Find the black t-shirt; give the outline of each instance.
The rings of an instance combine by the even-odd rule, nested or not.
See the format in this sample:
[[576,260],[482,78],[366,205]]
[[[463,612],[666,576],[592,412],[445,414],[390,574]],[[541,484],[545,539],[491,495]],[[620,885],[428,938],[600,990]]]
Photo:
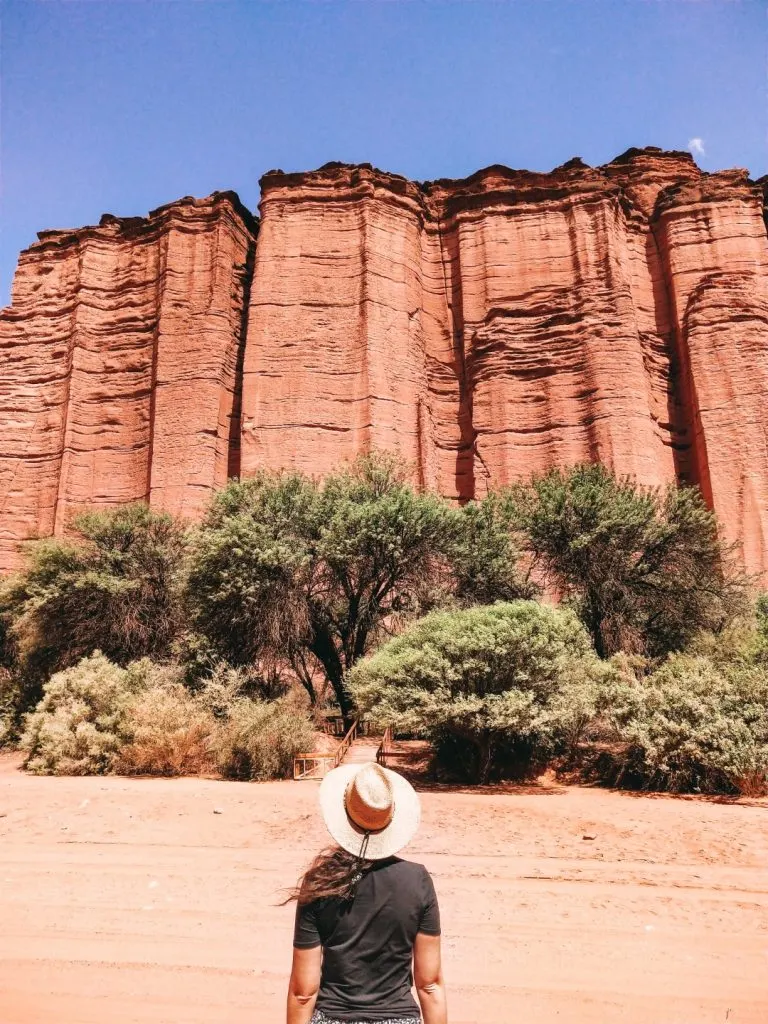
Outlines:
[[294,941],[295,948],[306,949],[323,945],[322,977],[316,1006],[331,1018],[351,1021],[375,1021],[395,1017],[420,1016],[412,991],[412,951],[416,934],[440,935],[440,923],[438,906],[432,878],[423,866],[393,857],[373,864],[364,874],[351,901],[335,898],[320,900],[297,908]]

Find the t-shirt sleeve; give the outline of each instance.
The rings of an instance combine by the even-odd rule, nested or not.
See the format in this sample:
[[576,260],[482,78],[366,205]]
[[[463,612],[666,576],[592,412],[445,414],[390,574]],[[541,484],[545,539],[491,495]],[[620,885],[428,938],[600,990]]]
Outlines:
[[302,905],[297,905],[294,932],[294,947],[300,949],[314,948],[322,944],[318,928],[314,903]]
[[423,889],[424,897],[421,916],[418,929],[420,933],[432,936],[437,936],[441,934],[440,914],[437,897],[431,875],[424,869],[424,884]]

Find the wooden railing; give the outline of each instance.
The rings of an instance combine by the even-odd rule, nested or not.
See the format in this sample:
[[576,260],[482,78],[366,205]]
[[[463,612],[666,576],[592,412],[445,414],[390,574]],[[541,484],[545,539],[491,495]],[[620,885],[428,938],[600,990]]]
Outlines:
[[385,730],[381,743],[377,751],[376,758],[377,762],[382,766],[386,766],[386,758],[393,753],[393,736],[392,729],[389,725]]
[[293,778],[298,781],[323,778],[334,765],[335,754],[311,753],[298,754],[294,758],[294,767]]
[[330,770],[340,765],[358,733],[359,722],[356,718],[347,732],[344,736],[335,752],[329,753],[320,753],[316,752],[297,754],[294,759],[294,780],[298,781],[323,778]]
[[343,738],[336,752],[334,767],[338,767],[342,762],[349,748],[357,736],[359,727],[359,720],[356,718]]

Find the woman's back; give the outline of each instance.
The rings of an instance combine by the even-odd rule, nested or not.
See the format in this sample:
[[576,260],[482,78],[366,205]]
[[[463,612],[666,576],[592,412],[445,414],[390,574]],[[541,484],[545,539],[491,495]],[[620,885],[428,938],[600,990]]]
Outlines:
[[392,857],[373,863],[366,869],[356,886],[354,898],[335,897],[317,900],[297,908],[294,944],[298,950],[323,946],[322,974],[317,1009],[331,1018],[372,1021],[418,1016],[418,1008],[411,992],[413,981],[411,967],[414,942],[418,933],[434,936],[440,935],[440,922],[434,887],[430,875],[422,865]]
[[[419,797],[404,777],[376,763],[338,766],[324,777],[319,793],[322,816],[336,846],[317,855],[289,897],[297,901],[293,957],[287,1000],[287,1024],[448,1024],[441,962],[439,912],[432,879],[424,867],[395,857],[416,833],[420,818]],[[419,1005],[411,993],[414,986]]]

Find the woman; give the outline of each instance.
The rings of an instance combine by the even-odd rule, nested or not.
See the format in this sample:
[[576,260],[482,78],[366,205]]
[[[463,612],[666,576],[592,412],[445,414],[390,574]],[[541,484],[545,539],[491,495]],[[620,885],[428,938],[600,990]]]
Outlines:
[[[439,911],[432,879],[424,867],[394,856],[411,840],[420,823],[419,796],[402,776],[377,764],[340,766],[325,777],[320,788],[320,806],[328,830],[338,846],[318,856],[289,898],[297,901],[293,961],[287,1004],[287,1024],[448,1024],[441,963]],[[415,983],[421,1014],[410,990]]]

